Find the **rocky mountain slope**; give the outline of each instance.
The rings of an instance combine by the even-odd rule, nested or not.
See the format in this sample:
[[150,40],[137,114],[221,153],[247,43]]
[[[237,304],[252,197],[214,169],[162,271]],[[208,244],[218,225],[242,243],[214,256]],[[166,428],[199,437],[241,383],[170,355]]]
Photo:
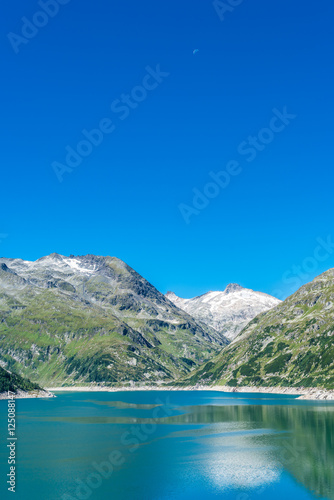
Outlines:
[[178,307],[182,309],[192,316],[218,331],[230,340],[233,340],[244,327],[257,315],[272,308],[282,301],[264,293],[263,293],[244,288],[237,284],[229,284],[224,291],[212,291],[200,296],[189,299],[185,299],[178,297],[172,292],[167,292],[166,297],[174,303]]
[[250,386],[319,387],[334,390],[334,269],[330,269],[302,287],[295,293],[273,309],[259,315],[251,321],[233,342],[216,357],[197,370],[180,383],[184,385],[193,385],[198,383],[228,385],[233,387],[242,386]]
[[101,383],[152,382],[172,380],[189,371],[218,352],[228,342],[213,329],[197,322],[185,312],[179,309],[141,276],[119,259],[112,257],[101,257],[92,255],[64,257],[58,254],[52,254],[34,262],[4,258],[0,258],[0,359],[5,367],[22,374],[44,385]]

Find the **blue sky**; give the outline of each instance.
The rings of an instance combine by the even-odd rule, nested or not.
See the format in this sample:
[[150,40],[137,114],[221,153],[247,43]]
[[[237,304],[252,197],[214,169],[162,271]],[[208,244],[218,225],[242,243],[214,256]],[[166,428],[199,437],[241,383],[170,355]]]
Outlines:
[[[162,2],[126,0],[122,2],[63,0],[52,16],[36,14],[43,9],[36,0],[7,0],[2,3],[0,56],[2,63],[1,177],[0,255],[34,260],[49,253],[114,255],[124,260],[162,291],[172,290],[185,297],[223,288],[231,281],[247,287],[284,296],[334,265],[334,252],[328,241],[334,239],[333,218],[333,34],[334,3],[327,0],[318,5],[311,1],[261,0],[245,1],[219,17],[212,2],[192,0]],[[223,172],[230,161],[238,162],[239,173],[198,211],[186,222],[180,211],[180,203],[193,209],[194,189],[202,193],[211,179],[210,172]],[[71,172],[66,161],[66,146],[75,149],[86,139],[81,131],[96,129],[106,118],[109,132],[94,137],[97,144],[81,150],[89,152]],[[295,116],[280,132],[268,133],[274,110],[284,112]],[[237,148],[260,135],[261,140],[253,160]],[[52,166],[55,161],[67,167],[60,183]],[[318,253],[319,237],[328,242],[326,249]],[[163,77],[151,76],[159,64]],[[28,23],[33,21],[41,26],[36,29]]]

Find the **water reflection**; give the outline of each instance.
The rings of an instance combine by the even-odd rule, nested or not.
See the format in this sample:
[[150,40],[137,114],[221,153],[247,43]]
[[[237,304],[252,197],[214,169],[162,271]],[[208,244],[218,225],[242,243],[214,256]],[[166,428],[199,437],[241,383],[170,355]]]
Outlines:
[[[197,462],[198,473],[205,476],[222,490],[226,487],[245,488],[264,487],[278,480],[283,471],[288,472],[302,485],[319,498],[334,499],[334,406],[306,404],[300,405],[290,401],[273,404],[241,404],[231,401],[232,405],[217,405],[175,406],[172,415],[162,407],[157,410],[158,405],[139,404],[117,401],[109,401],[85,400],[94,408],[103,406],[103,415],[68,417],[46,417],[39,420],[83,424],[129,424],[138,426],[150,424],[169,427],[166,433],[150,441],[152,443],[164,439],[177,438],[200,444],[196,457],[190,460]],[[154,410],[146,416],[139,410]],[[128,415],[123,410],[132,410]]]
[[[227,436],[225,431],[236,432],[235,428],[225,428],[224,440],[219,440],[224,447],[228,446],[230,440],[236,448],[230,455],[228,462],[222,457],[219,469],[223,477],[227,466],[230,476],[233,469],[230,462],[235,462],[234,466],[238,475],[246,475],[250,473],[250,480],[252,484],[271,480],[283,468],[288,471],[311,492],[322,498],[334,499],[334,407],[278,406],[257,406],[198,406],[187,408],[188,413],[183,415],[170,417],[169,421],[175,423],[238,423],[238,431],[245,430],[244,434],[237,440]],[[271,429],[277,432],[256,434],[252,434],[251,430]]]
[[96,405],[107,406],[112,408],[123,409],[129,409],[146,410],[150,410],[155,408],[161,406],[161,404],[139,404],[131,403],[120,401],[104,401],[88,400],[84,400],[81,402],[87,403],[91,403]]

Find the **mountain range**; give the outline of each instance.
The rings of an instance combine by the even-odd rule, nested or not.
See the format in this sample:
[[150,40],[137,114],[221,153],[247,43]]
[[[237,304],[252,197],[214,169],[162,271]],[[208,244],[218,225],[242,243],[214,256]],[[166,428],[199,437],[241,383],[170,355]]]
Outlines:
[[210,358],[228,344],[228,340],[212,328],[198,321],[177,307],[133,269],[115,257],[103,257],[91,255],[66,257],[55,253],[32,262],[19,259],[0,258],[0,357],[2,366],[44,385],[107,383],[162,382],[175,380]]
[[[192,299],[181,299],[170,291],[165,296],[133,269],[118,258],[89,255],[66,257],[55,253],[32,262],[20,259],[0,258],[0,366],[4,369],[0,373],[6,384],[8,370],[19,377],[28,377],[34,384],[56,386],[96,384],[122,386],[166,384],[180,386],[213,385],[227,385],[233,388],[249,386],[256,387],[311,387],[334,388],[334,318],[334,268],[319,276],[282,302],[268,295],[231,284],[222,292],[210,292]],[[31,382],[17,379],[23,385]]]
[[167,292],[166,297],[177,306],[198,320],[212,327],[230,340],[233,340],[238,334],[255,316],[272,308],[280,303],[280,300],[261,292],[256,292],[252,290],[241,287],[240,285],[231,283],[226,287],[224,291],[211,291],[199,296],[189,299],[184,299],[177,296],[172,292]]

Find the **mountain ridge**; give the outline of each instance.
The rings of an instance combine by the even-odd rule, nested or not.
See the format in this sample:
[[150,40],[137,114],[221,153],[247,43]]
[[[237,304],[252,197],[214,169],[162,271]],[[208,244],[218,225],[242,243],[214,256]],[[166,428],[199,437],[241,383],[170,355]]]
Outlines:
[[284,301],[272,309],[258,315],[241,331],[234,341],[215,357],[181,381],[181,385],[211,384],[226,385],[234,388],[243,387],[291,387],[334,389],[334,345],[333,341],[334,331],[334,269],[330,269],[302,287]]
[[44,384],[77,383],[134,383],[140,379],[152,382],[173,380],[207,359],[229,342],[211,328],[195,320],[177,307],[132,268],[116,257],[88,255],[68,257],[54,253],[31,262],[22,259],[0,258],[0,355],[7,368],[12,369]]

